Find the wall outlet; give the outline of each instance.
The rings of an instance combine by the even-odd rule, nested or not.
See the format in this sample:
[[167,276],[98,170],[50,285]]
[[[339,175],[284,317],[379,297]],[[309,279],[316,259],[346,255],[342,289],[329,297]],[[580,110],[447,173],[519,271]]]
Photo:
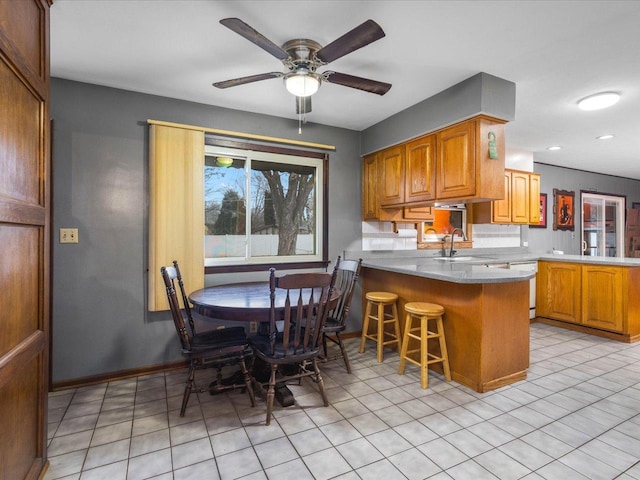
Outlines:
[[250,334],[254,334],[257,333],[258,328],[257,323],[258,322],[252,321],[249,325],[249,332]]
[[78,228],[60,228],[59,235],[59,243],[78,243]]

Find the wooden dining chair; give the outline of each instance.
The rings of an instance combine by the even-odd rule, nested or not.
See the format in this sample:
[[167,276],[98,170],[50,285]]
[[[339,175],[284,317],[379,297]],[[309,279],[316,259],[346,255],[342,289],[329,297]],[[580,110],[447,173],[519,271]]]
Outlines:
[[[178,262],[174,261],[172,266],[161,267],[161,273],[166,289],[168,300],[174,323],[182,348],[181,353],[189,361],[189,368],[181,407],[180,416],[184,416],[189,397],[192,392],[204,392],[217,393],[225,390],[237,388],[246,388],[252,406],[256,405],[250,377],[246,364],[245,358],[250,357],[252,352],[248,344],[244,328],[240,327],[223,328],[197,333],[179,269]],[[195,374],[196,370],[214,367],[217,371],[217,380],[205,388],[198,388],[195,382]],[[225,366],[240,365],[244,383],[227,382],[222,379],[222,370]],[[175,286],[176,279],[178,282],[184,308],[184,316],[182,311]],[[188,320],[185,324],[185,315]]]
[[343,260],[338,256],[335,268],[337,271],[337,276],[335,284],[335,288],[342,292],[337,304],[332,308],[328,314],[323,331],[323,361],[334,360],[340,356],[328,357],[327,339],[339,346],[341,355],[345,364],[347,372],[351,374],[351,369],[346,349],[342,340],[341,333],[345,330],[351,302],[357,281],[360,275],[362,260]]
[[[337,272],[330,273],[296,273],[277,277],[274,269],[270,269],[270,305],[269,334],[250,337],[249,342],[253,349],[256,362],[262,361],[271,367],[268,383],[254,377],[255,386],[263,391],[267,387],[266,398],[267,402],[266,425],[270,424],[275,394],[276,382],[283,384],[293,380],[309,377],[316,383],[323,400],[324,406],[328,406],[328,402],[324,389],[324,385],[318,365],[318,358],[320,353],[324,326],[329,310],[329,301],[333,292]],[[276,308],[276,295],[284,296],[284,308]]]

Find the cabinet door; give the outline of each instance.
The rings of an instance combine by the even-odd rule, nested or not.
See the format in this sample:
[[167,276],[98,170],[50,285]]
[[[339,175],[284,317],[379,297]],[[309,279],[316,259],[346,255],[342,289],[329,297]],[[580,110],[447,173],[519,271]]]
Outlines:
[[362,214],[363,220],[376,220],[378,217],[377,194],[377,170],[376,155],[374,154],[363,157],[363,168],[362,187],[363,191],[362,206]]
[[581,293],[581,270],[579,264],[556,262],[539,262],[540,270],[537,285],[539,292],[537,296],[537,306],[540,310],[539,314],[550,318],[575,323],[580,323]]
[[529,180],[530,177],[528,173],[512,171],[511,174],[511,223],[524,224],[529,223],[530,213]]
[[414,207],[410,208],[408,207],[404,207],[403,212],[403,220],[433,221],[435,217],[432,207]]
[[501,200],[492,201],[492,223],[511,223],[511,174],[509,171],[505,171],[504,178],[504,183],[505,197]]
[[429,135],[407,143],[405,147],[405,168],[406,172],[405,187],[405,203],[423,202],[435,199],[435,135]]
[[539,224],[540,222],[540,174],[531,173],[529,176],[529,223],[534,224]]
[[439,200],[444,199],[461,199],[475,195],[476,186],[475,151],[475,121],[469,121],[444,129],[437,133],[436,164],[437,183],[436,184],[437,192],[436,196]]
[[623,320],[626,307],[624,300],[627,296],[623,294],[623,286],[628,285],[625,278],[626,268],[605,266],[582,265],[582,323],[588,326],[621,332],[623,331],[624,324]]
[[386,206],[399,205],[404,203],[404,181],[405,171],[404,146],[397,146],[382,151],[379,155],[378,166],[379,196],[380,206]]

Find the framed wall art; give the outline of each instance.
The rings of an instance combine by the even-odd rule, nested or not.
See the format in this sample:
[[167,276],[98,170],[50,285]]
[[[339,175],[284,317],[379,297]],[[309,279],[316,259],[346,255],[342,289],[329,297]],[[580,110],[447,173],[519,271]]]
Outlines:
[[554,200],[553,213],[554,215],[553,230],[574,230],[575,198],[575,192],[556,189],[553,190]]
[[540,193],[540,201],[539,205],[540,211],[540,222],[537,224],[531,224],[528,226],[535,228],[547,228],[547,193]]

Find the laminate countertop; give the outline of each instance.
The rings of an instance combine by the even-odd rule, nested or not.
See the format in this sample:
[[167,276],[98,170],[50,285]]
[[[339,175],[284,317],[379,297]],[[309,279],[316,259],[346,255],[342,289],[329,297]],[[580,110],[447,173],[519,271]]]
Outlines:
[[408,257],[364,258],[363,267],[389,271],[450,282],[467,284],[482,283],[505,283],[532,279],[536,272],[508,269],[507,265],[514,263],[537,262],[537,260],[618,266],[640,267],[640,259],[634,258],[599,257],[589,257],[577,255],[539,254],[527,253],[508,254],[466,255],[462,253],[452,259],[423,256]]

